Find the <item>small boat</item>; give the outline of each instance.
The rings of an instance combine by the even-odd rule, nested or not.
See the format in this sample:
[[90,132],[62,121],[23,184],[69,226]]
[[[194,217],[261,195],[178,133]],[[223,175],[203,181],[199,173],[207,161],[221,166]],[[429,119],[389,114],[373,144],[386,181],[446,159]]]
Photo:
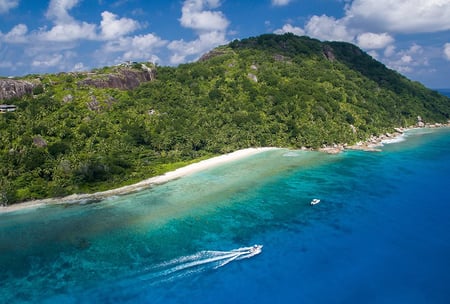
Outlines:
[[263,245],[255,244],[255,245],[248,247],[244,247],[232,250],[231,252],[234,252],[238,254],[251,254],[255,255],[260,253],[262,250]]
[[313,199],[310,203],[310,205],[315,205],[319,203],[320,203],[320,199],[314,198],[316,199]]
[[259,254],[262,250],[263,245],[258,245],[257,244],[253,245],[250,249],[250,253],[253,254]]

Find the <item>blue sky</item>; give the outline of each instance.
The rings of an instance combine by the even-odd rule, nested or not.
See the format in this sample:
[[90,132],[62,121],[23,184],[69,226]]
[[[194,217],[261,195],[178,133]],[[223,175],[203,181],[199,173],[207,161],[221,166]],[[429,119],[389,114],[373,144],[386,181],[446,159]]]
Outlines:
[[431,88],[450,88],[450,0],[253,0],[243,1],[221,0],[169,0],[165,1],[147,0],[0,0],[0,75],[5,76],[67,71],[77,71],[117,64],[126,60],[156,62],[160,65],[175,65],[196,60],[201,55],[216,46],[225,44],[235,39],[240,39],[265,33],[280,33],[291,32],[298,35],[305,35],[322,40],[346,41],[356,44],[380,61],[410,78],[421,82]]

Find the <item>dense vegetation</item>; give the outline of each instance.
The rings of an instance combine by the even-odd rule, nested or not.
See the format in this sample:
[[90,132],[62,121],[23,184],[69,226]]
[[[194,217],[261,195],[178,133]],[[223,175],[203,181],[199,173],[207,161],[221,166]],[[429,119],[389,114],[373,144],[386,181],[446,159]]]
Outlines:
[[[413,125],[419,115],[427,122],[447,122],[450,116],[450,99],[409,80],[384,66],[351,44],[332,42],[323,43],[313,39],[287,35],[266,35],[233,42],[212,51],[197,62],[176,67],[158,67],[156,80],[148,82],[133,90],[123,91],[117,89],[80,86],[78,82],[87,76],[82,73],[27,76],[41,79],[42,85],[36,88],[33,96],[7,101],[18,106],[17,112],[0,114],[0,203],[8,204],[29,199],[96,191],[131,183],[175,168],[196,159],[252,146],[315,147],[337,143],[353,143],[372,135],[390,131],[395,127]],[[98,75],[110,73],[112,68],[95,70]]]

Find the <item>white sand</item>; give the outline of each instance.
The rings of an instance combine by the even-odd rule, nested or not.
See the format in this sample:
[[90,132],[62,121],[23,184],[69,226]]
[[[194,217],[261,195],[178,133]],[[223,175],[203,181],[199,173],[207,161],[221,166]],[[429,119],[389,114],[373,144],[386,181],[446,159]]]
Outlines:
[[153,177],[142,181],[135,184],[92,194],[75,194],[60,198],[52,198],[20,203],[4,207],[0,207],[0,213],[9,212],[30,208],[35,208],[51,204],[75,203],[85,200],[99,200],[116,195],[121,195],[141,190],[155,185],[162,184],[175,179],[195,173],[222,164],[233,161],[276,148],[249,148],[201,161],[178,169],[159,176]]

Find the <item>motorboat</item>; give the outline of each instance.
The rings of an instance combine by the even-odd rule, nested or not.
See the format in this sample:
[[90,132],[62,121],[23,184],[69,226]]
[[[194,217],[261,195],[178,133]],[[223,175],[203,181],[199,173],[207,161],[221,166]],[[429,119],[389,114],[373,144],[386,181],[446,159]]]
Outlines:
[[310,203],[310,205],[315,205],[319,203],[320,203],[320,199],[314,198]]
[[245,255],[249,254],[254,255],[261,253],[263,245],[255,244],[255,245],[248,247],[244,247],[232,250],[231,252],[233,252],[239,254]]
[[250,249],[250,253],[254,255],[261,253],[263,245],[260,245],[257,244],[253,245]]

